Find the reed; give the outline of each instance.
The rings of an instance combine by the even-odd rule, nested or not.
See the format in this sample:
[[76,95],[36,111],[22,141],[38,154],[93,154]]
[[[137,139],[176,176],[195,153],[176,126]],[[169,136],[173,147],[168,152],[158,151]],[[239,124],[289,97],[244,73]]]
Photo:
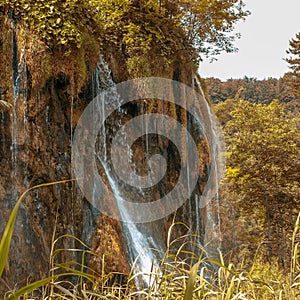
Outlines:
[[[168,234],[166,251],[158,269],[152,268],[148,275],[150,283],[148,287],[136,286],[140,275],[135,273],[133,269],[129,274],[104,273],[104,266],[101,274],[96,274],[85,265],[86,255],[96,255],[79,239],[70,235],[64,235],[52,240],[52,248],[50,260],[50,276],[30,284],[16,291],[9,291],[5,299],[11,300],[16,299],[32,300],[36,299],[51,300],[71,299],[94,300],[102,299],[107,300],[159,299],[170,300],[178,299],[189,300],[199,299],[214,300],[272,300],[295,300],[300,299],[300,222],[300,214],[299,214],[292,237],[292,251],[291,267],[287,274],[276,265],[263,262],[257,254],[251,266],[247,268],[242,265],[235,265],[230,262],[226,264],[221,253],[218,260],[209,260],[203,251],[198,258],[195,253],[186,250],[188,245],[186,241],[186,236],[171,240],[171,231],[177,224],[172,225]],[[34,189],[67,182],[61,181],[36,186],[23,193],[14,208],[11,214],[0,243],[0,278],[5,268],[17,213],[22,201],[28,192]],[[63,251],[75,251],[81,253],[81,262],[73,261],[59,263],[55,263],[55,257]],[[60,239],[74,239],[82,245],[82,249],[57,249],[56,245]],[[124,285],[111,280],[114,275],[121,275],[127,277],[127,281]],[[33,292],[37,290],[42,291],[42,297],[36,297]],[[181,244],[175,252],[171,246]]]

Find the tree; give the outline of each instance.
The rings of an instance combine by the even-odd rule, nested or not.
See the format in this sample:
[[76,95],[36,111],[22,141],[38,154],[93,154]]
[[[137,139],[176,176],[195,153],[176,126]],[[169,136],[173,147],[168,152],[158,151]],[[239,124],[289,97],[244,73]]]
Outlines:
[[237,0],[216,1],[206,0],[199,1],[195,0],[181,0],[177,1],[163,1],[169,3],[176,7],[176,13],[174,16],[179,19],[185,32],[186,42],[189,46],[196,50],[197,53],[202,53],[207,56],[219,54],[221,51],[232,52],[236,50],[233,43],[239,36],[239,34],[232,34],[235,24],[240,20],[245,18],[249,13],[249,11],[245,11],[243,1]]
[[[299,206],[300,196],[299,176],[300,172],[299,154],[299,133],[297,127],[297,119],[288,114],[278,101],[274,101],[268,105],[251,103],[243,100],[237,100],[229,105],[231,119],[223,113],[224,104],[218,104],[216,108],[217,116],[228,120],[224,127],[227,145],[227,172],[223,187],[223,205],[229,207],[232,215],[236,215],[236,221],[244,223],[248,236],[248,246],[253,252],[261,241],[266,243],[269,257],[275,255],[282,258],[282,264],[286,263],[287,238],[292,230]],[[244,239],[240,235],[238,239]]]
[[292,55],[288,58],[285,60],[288,62],[290,70],[292,71],[288,73],[289,79],[290,84],[293,89],[293,94],[297,96],[298,97],[300,97],[300,31],[293,40],[292,38],[289,43],[290,47],[287,51],[287,55],[288,54]]

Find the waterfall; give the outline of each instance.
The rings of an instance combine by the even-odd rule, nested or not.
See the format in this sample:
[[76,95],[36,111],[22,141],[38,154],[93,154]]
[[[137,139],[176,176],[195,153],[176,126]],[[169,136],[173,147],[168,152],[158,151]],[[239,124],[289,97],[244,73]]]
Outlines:
[[[138,285],[147,286],[152,285],[150,272],[158,268],[166,247],[167,232],[176,210],[184,206],[181,220],[189,225],[192,233],[201,233],[205,222],[205,235],[196,241],[204,245],[219,238],[220,224],[218,212],[214,211],[210,202],[203,202],[203,197],[217,195],[217,191],[212,185],[220,180],[218,167],[212,160],[206,164],[212,174],[208,178],[210,188],[206,190],[194,177],[196,165],[193,150],[187,151],[188,160],[181,167],[178,152],[172,162],[170,156],[175,148],[181,148],[176,142],[172,147],[172,138],[180,137],[180,142],[190,144],[196,136],[189,135],[188,131],[193,130],[199,135],[204,134],[212,158],[217,157],[219,151],[218,134],[213,126],[215,122],[214,117],[207,102],[190,103],[191,111],[194,116],[193,122],[188,119],[186,134],[180,134],[184,130],[175,122],[168,125],[168,119],[159,116],[160,111],[154,111],[151,120],[149,102],[160,99],[155,93],[160,90],[166,92],[166,97],[175,98],[177,86],[164,91],[165,79],[160,79],[162,87],[155,79],[158,89],[147,89],[147,81],[132,81],[132,92],[142,94],[136,100],[145,99],[139,107],[135,104],[125,105],[118,85],[113,81],[110,69],[101,56],[91,79],[91,97],[99,100],[92,103],[92,114],[88,116],[87,123],[101,125],[89,153],[87,136],[94,131],[89,126],[82,136],[82,148],[78,148],[81,156],[86,155],[87,167],[80,170],[78,178],[85,178],[92,192],[86,197],[95,208],[99,208],[98,199],[107,197],[102,206],[113,214],[115,209],[122,228],[122,239],[127,250],[128,261],[134,268]],[[12,135],[10,144],[8,135],[3,136],[1,145],[10,158],[6,159],[8,166],[11,185],[6,185],[7,192],[3,190],[5,197],[5,215],[9,214],[7,208],[11,209],[18,197],[19,193],[28,187],[29,183],[34,184],[68,177],[69,151],[69,138],[72,144],[72,153],[76,148],[76,134],[72,127],[76,118],[73,109],[77,99],[71,98],[71,118],[66,117],[65,107],[67,102],[58,78],[47,82],[43,90],[32,89],[30,99],[27,99],[27,83],[26,48],[18,45],[16,21],[11,14],[12,48],[12,91],[11,122],[5,120],[2,112],[0,126],[2,132],[7,132],[7,124],[11,125]],[[79,235],[83,226],[83,240],[90,240],[94,232],[96,215],[94,211],[86,213],[82,226],[76,218],[80,213],[82,194],[67,190],[68,194],[60,187],[53,187],[47,200],[43,190],[35,191],[26,205],[21,206],[16,228],[17,239],[13,244],[13,248],[23,250],[12,252],[13,257],[22,263],[27,256],[34,272],[43,271],[51,238],[49,234],[54,223],[54,207],[59,209],[59,234],[67,233]],[[182,189],[172,194],[167,184],[176,184],[169,178],[165,178],[163,174],[173,171],[166,168],[166,161],[183,168],[183,176]],[[137,141],[137,152],[132,146],[135,141],[126,136],[126,122],[136,114],[143,115],[130,128],[129,132],[143,138]],[[115,155],[121,158],[128,158],[128,169],[126,163],[115,166],[112,162],[112,143],[117,147]],[[158,205],[155,204],[168,193],[173,197],[181,196],[166,206],[167,198]],[[107,193],[99,188],[99,174],[104,178],[108,188]],[[97,173],[90,168],[93,156],[96,160]],[[162,113],[168,110],[168,105],[163,100],[160,106]],[[18,280],[24,270],[14,265]],[[71,165],[75,164],[80,157],[72,154]],[[146,208],[149,203],[157,209],[148,213]],[[75,248],[74,243],[70,242],[63,247]],[[201,216],[204,206],[206,210],[205,221]],[[106,116],[108,110],[114,111],[112,115]],[[99,115],[106,121],[102,124],[99,119]],[[30,248],[29,244],[36,245],[35,250]],[[180,96],[175,105],[180,106]],[[5,147],[7,143],[11,147],[11,151]],[[7,165],[3,163],[4,173]],[[157,178],[163,179],[161,184]],[[120,137],[114,144],[115,138]],[[178,231],[176,237],[182,233]],[[35,222],[35,213],[38,217]],[[169,140],[167,133],[171,134]],[[179,114],[179,108],[175,113]],[[109,192],[114,196],[113,200]]]
[[[27,113],[27,85],[28,75],[26,63],[26,49],[24,45],[19,56],[16,29],[16,19],[11,11],[10,17],[12,36],[12,80],[13,102],[12,124],[11,128],[12,132],[11,156],[12,164],[12,180],[16,182],[17,174],[24,174],[24,182],[25,187],[28,187],[27,176],[28,170],[28,162],[26,163],[24,168],[20,170],[20,167],[17,160],[18,160],[19,145],[23,145],[26,143],[27,127],[26,129],[27,121],[26,115]],[[13,193],[15,198],[17,199],[17,194]],[[22,109],[23,111],[22,118],[20,118]]]
[[[201,120],[206,120],[210,126],[208,127],[209,131],[205,134],[208,139],[208,142],[210,146],[211,156],[213,159],[211,167],[214,169],[210,176],[214,176],[213,181],[215,183],[214,187],[215,189],[212,194],[212,200],[207,205],[207,221],[205,225],[205,229],[206,233],[204,243],[208,245],[211,243],[211,247],[215,248],[215,250],[221,250],[221,225],[220,216],[219,197],[218,188],[219,184],[223,177],[225,173],[225,140],[222,131],[221,126],[218,121],[211,108],[207,101],[204,101],[205,107],[198,109],[199,113],[199,118],[197,119],[198,125],[202,128]],[[204,100],[205,97],[201,88],[201,84],[199,81],[197,76],[194,76],[193,84],[195,84],[194,89],[201,93]],[[195,198],[197,210],[199,209],[199,197]],[[214,204],[216,208],[216,212],[212,212],[212,204]],[[198,222],[198,216],[197,218],[197,224]]]
[[[219,243],[219,212],[214,211],[213,204],[218,202],[211,200],[217,197],[218,186],[222,172],[222,160],[220,156],[220,139],[217,132],[216,122],[209,106],[204,97],[193,89],[181,83],[161,78],[152,78],[138,79],[118,84],[114,84],[108,66],[101,56],[91,80],[93,101],[85,108],[74,134],[74,140],[72,148],[73,170],[82,191],[90,202],[102,212],[121,221],[123,238],[129,262],[134,266],[134,272],[140,275],[140,285],[151,285],[149,274],[153,268],[158,270],[161,257],[166,248],[166,239],[168,228],[168,217],[183,205],[187,212],[187,219],[180,220],[190,225],[191,233],[197,235],[198,252],[201,247],[218,249]],[[140,110],[138,116],[128,114],[130,97],[135,101],[147,99],[158,99],[162,101],[161,107],[169,107],[164,102],[171,101],[176,105],[185,109],[187,122],[185,127],[172,117],[163,115],[164,111],[147,114],[144,106],[138,106]],[[198,146],[201,141],[207,145],[210,159],[201,167]],[[170,178],[166,178],[168,161],[181,168],[174,184]],[[148,161],[146,175],[137,175],[145,156]],[[199,178],[200,166],[207,174],[206,185],[202,184]],[[172,146],[177,148],[177,156],[171,162]],[[157,143],[153,142],[151,135],[157,135]],[[142,136],[146,138],[145,142],[137,142]],[[176,185],[171,190],[166,184]],[[146,153],[141,156],[141,147]],[[200,237],[200,233],[204,231],[204,236]],[[135,141],[138,145],[133,150]],[[205,220],[200,216],[205,213]]]
[[[96,154],[96,155],[104,170],[108,180],[111,189],[116,201],[118,212],[120,216],[122,228],[123,237],[128,254],[128,258],[131,265],[135,264],[135,274],[141,273],[141,279],[137,277],[137,284],[149,285],[150,284],[148,275],[153,268],[158,266],[158,261],[156,256],[151,249],[161,249],[161,246],[157,244],[154,240],[142,231],[143,227],[129,221],[129,214],[126,208],[122,203],[128,199],[128,194],[124,195],[122,183],[114,176],[110,161],[108,157],[107,130],[105,123],[104,123],[100,131],[100,136],[101,144]],[[110,88],[110,96],[114,98],[118,104],[117,114],[120,115],[126,113],[126,110],[122,109],[118,93],[115,87],[116,85],[113,81],[108,66],[102,57],[101,57],[92,76],[92,91],[94,98],[103,91]],[[100,105],[93,106],[93,109],[95,114],[100,111],[104,117],[104,109],[111,104],[107,102],[106,97],[101,97]],[[125,139],[120,148],[128,157],[132,157],[132,151],[129,145]],[[121,119],[114,119],[113,129],[113,133],[117,132],[121,126]],[[96,188],[96,183],[94,183],[93,195],[94,203],[95,204],[97,191]]]
[[12,157],[12,180],[15,180],[16,176],[16,170],[17,166],[16,161],[18,149],[17,148],[17,112],[17,101],[19,93],[20,82],[20,78],[18,70],[18,50],[16,34],[15,29],[16,22],[11,12],[10,18],[11,22],[12,38],[12,77],[13,99],[13,110],[12,133],[12,143],[11,147]]
[[[152,284],[150,274],[152,270],[158,269],[159,262],[154,252],[159,250],[159,245],[157,245],[151,236],[147,237],[144,233],[140,231],[137,224],[129,222],[122,222],[122,227],[123,235],[127,248],[129,261],[132,266],[134,265],[134,274],[140,274],[141,278],[136,277],[136,282],[138,286],[141,285],[148,286]],[[104,167],[110,184],[110,186],[116,199],[116,201],[121,218],[124,220],[128,219],[128,213],[122,203],[124,201],[124,197],[122,196],[121,191],[117,184],[115,179],[111,175],[111,170],[108,169],[107,162],[102,161]]]

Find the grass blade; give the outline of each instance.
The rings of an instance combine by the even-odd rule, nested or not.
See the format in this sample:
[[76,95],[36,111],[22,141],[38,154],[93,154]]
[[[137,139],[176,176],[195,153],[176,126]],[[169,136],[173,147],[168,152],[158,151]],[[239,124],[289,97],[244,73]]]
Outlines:
[[198,271],[200,263],[200,261],[197,263],[190,269],[189,276],[185,293],[184,298],[184,300],[192,300],[193,296],[194,285]]
[[46,278],[32,283],[20,289],[8,297],[7,300],[15,300],[19,297],[27,293],[29,293],[47,284],[52,281],[55,277],[51,276],[51,277]]

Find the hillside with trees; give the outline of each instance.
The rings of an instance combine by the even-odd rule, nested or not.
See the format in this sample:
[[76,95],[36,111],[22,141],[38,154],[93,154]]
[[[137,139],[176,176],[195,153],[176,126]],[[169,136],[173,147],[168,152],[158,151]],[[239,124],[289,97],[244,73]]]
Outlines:
[[212,102],[216,104],[225,100],[234,98],[238,94],[243,99],[251,102],[258,103],[269,104],[275,99],[284,104],[291,109],[299,108],[300,98],[294,91],[299,91],[291,85],[291,74],[286,74],[281,78],[271,78],[260,80],[253,78],[244,77],[243,79],[229,79],[224,82],[216,78],[206,78],[205,81],[209,97]]
[[222,185],[220,197],[223,225],[223,243],[224,251],[230,253],[232,259],[241,260],[241,253],[247,253],[248,257],[253,257],[259,253],[269,262],[275,261],[284,269],[289,268],[291,251],[290,246],[294,224],[299,212],[300,198],[300,118],[299,114],[300,98],[299,90],[300,68],[300,52],[299,33],[290,42],[290,47],[286,53],[292,56],[286,59],[291,70],[280,79],[270,78],[263,80],[258,80],[254,78],[232,79],[223,82],[216,78],[206,78],[205,82],[208,96],[213,103],[213,107],[222,126],[226,141],[226,159],[227,171]]
[[[291,39],[286,60],[291,70],[281,78],[258,80],[254,78],[230,79],[224,82],[216,78],[201,79],[197,71],[203,57],[213,58],[222,52],[234,52],[237,35],[234,30],[237,23],[250,15],[241,0],[0,0],[0,294],[0,299],[10,300],[25,299],[133,300],[137,299],[190,300],[298,300],[300,296],[300,138],[299,130],[300,33]],[[159,201],[174,190],[179,181],[180,207],[171,196],[171,206]],[[139,95],[125,104],[118,92],[124,82],[132,83],[124,98]],[[179,99],[179,103],[163,101],[155,95],[157,86],[166,94]],[[156,77],[155,86],[134,79]],[[142,121],[130,127],[130,135],[126,135],[126,125],[135,118]],[[165,171],[157,183],[153,175],[152,170]],[[154,115],[155,126],[149,132],[149,115]],[[156,216],[166,211],[162,218],[145,220],[141,216]],[[173,134],[171,138],[160,133],[159,126]],[[222,130],[218,132],[214,112],[221,124]],[[147,212],[147,204],[153,204],[156,210]],[[82,182],[87,185],[88,193],[80,189]],[[88,117],[82,118],[87,107],[91,109]],[[107,189],[99,188],[100,177]],[[77,161],[80,174],[73,171]],[[173,85],[165,87],[163,83],[172,81]]]

